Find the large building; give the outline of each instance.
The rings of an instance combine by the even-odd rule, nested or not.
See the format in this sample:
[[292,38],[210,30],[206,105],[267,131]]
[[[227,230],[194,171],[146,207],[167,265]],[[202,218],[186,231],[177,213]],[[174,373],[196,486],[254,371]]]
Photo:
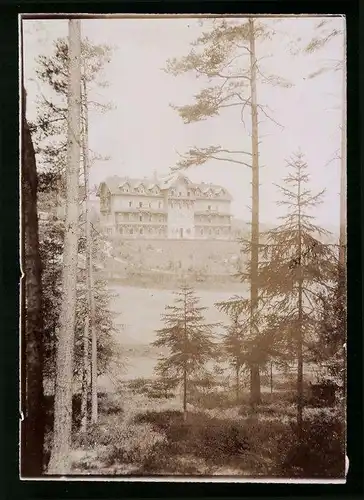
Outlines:
[[138,179],[126,177],[121,178],[116,176],[108,178],[100,184],[97,195],[100,199],[100,221],[108,235],[117,235],[127,238],[159,238],[182,239],[231,239],[231,217],[230,212],[231,196],[226,189],[220,186],[206,183],[194,184],[184,174],[178,173],[158,179],[155,175],[153,179]]

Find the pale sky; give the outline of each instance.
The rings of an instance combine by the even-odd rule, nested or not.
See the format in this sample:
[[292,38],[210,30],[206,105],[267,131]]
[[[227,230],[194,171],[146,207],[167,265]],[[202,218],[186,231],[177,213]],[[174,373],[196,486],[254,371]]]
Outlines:
[[[220,115],[202,122],[186,125],[169,104],[193,104],[193,96],[201,89],[202,81],[191,74],[175,77],[162,71],[167,59],[187,55],[191,44],[206,27],[201,27],[196,19],[167,18],[163,19],[83,19],[81,25],[82,34],[96,44],[106,44],[115,47],[110,64],[105,67],[102,78],[110,83],[108,89],[99,88],[89,98],[103,102],[113,102],[115,109],[104,114],[91,112],[89,118],[89,147],[100,154],[111,157],[110,161],[94,163],[91,174],[92,185],[111,175],[138,177],[151,176],[153,172],[166,173],[179,159],[178,152],[183,153],[193,146],[202,147],[217,145],[237,150],[251,151],[248,114],[245,128],[240,119],[240,111],[236,108],[225,109]],[[311,18],[285,18],[281,20],[265,19],[265,23],[277,31],[272,40],[257,43],[257,54],[264,72],[283,76],[294,85],[290,88],[282,88],[265,85],[258,85],[258,102],[269,105],[271,116],[285,128],[280,127],[260,115],[260,162],[265,167],[261,169],[260,211],[262,223],[274,224],[281,211],[275,206],[277,191],[274,184],[279,184],[285,173],[285,159],[299,149],[304,153],[310,168],[312,189],[316,191],[326,188],[324,203],[315,210],[319,224],[336,231],[339,224],[339,200],[340,162],[336,160],[328,163],[340,146],[340,136],[343,75],[341,71],[330,71],[314,79],[307,79],[308,75],[324,65],[343,59],[343,36],[334,37],[324,48],[313,55],[293,55],[289,49],[296,38],[301,38],[301,43],[310,40],[320,18]],[[51,55],[53,40],[68,35],[68,20],[26,20],[24,26],[25,39],[24,49],[25,84],[28,94],[28,117],[34,120],[39,89],[35,82],[35,58],[40,54]],[[204,165],[186,172],[192,181],[221,184],[230,191],[234,199],[232,206],[233,215],[248,221],[251,216],[247,207],[251,204],[251,170],[239,165],[212,160]],[[341,31],[344,27],[344,18],[331,18],[330,25]]]

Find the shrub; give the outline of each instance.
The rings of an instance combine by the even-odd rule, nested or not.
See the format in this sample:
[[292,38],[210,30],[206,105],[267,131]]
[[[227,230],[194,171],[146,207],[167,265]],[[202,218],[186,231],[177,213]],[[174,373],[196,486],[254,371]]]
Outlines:
[[168,443],[169,453],[180,454],[192,454],[195,456],[223,464],[228,457],[236,456],[244,451],[248,445],[248,440],[244,427],[239,423],[208,416],[202,413],[190,413],[184,422],[182,413],[177,411],[166,411],[164,412],[148,412],[138,415],[134,421],[139,424],[150,423],[154,429],[164,432]]
[[156,444],[164,442],[165,438],[160,432],[156,432],[151,425],[145,424],[141,425],[129,423],[118,428],[116,434],[114,429],[112,444],[111,449],[108,455],[107,463],[108,467],[117,463],[132,463],[133,465],[142,463],[145,456],[148,456],[152,451]]
[[298,476],[304,478],[322,478],[333,477],[338,478],[344,476],[345,466],[345,435],[344,424],[342,420],[329,415],[323,416],[322,411],[319,416],[305,421],[303,425],[302,439],[297,443],[297,427],[295,423],[291,425],[291,431],[290,440],[285,443],[282,449],[282,459],[281,466],[282,474],[286,476]]

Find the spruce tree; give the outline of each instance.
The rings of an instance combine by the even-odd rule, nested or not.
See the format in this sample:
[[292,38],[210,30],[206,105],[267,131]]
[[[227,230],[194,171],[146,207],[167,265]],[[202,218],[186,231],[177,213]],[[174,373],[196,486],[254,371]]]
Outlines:
[[187,402],[190,379],[215,355],[214,328],[218,325],[206,323],[203,313],[207,308],[199,305],[200,300],[191,287],[184,285],[175,294],[175,299],[173,305],[167,305],[161,319],[166,325],[157,331],[157,338],[152,345],[159,348],[167,348],[168,354],[160,358],[155,370],[162,380],[174,381],[175,386],[182,384],[183,394],[183,407],[184,419],[187,419]]
[[313,194],[308,185],[309,181],[308,165],[304,160],[303,154],[298,152],[287,163],[288,173],[283,180],[283,185],[278,187],[280,194],[277,204],[283,207],[285,213],[280,218],[281,223],[273,229],[266,232],[264,236],[264,244],[261,249],[261,259],[259,269],[259,285],[262,295],[276,319],[276,326],[290,351],[295,353],[297,364],[297,420],[299,436],[302,429],[303,408],[304,404],[303,363],[310,344],[318,333],[317,297],[334,286],[337,267],[337,256],[333,247],[321,240],[328,235],[327,231],[315,224],[315,218],[311,211],[323,201],[324,191]]

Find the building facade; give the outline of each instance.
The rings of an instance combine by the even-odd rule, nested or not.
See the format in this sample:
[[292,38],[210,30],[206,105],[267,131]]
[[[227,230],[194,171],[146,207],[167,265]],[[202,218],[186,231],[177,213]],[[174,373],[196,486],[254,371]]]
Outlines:
[[159,179],[134,179],[126,177],[110,177],[100,184],[97,194],[100,200],[100,221],[107,234],[128,238],[208,239],[231,239],[231,217],[230,212],[231,196],[226,189],[220,186],[205,183],[199,184],[192,183],[185,175],[179,173]]

